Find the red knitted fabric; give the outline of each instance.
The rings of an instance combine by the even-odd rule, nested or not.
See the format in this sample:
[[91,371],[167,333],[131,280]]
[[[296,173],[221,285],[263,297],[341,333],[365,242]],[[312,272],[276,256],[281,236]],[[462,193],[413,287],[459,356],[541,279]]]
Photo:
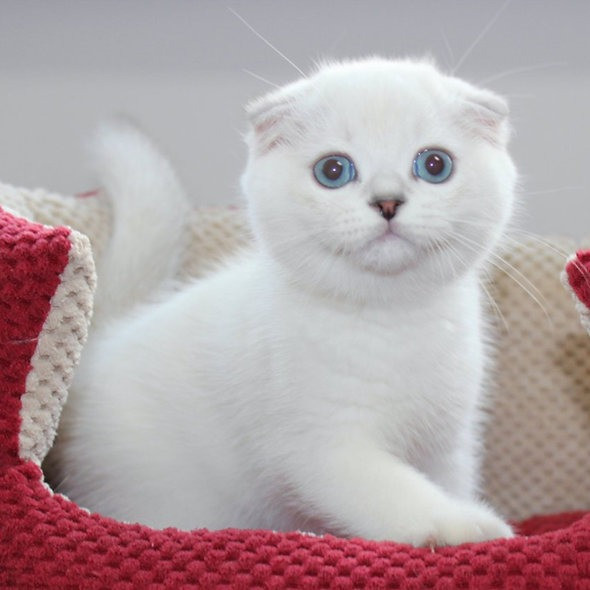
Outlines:
[[30,360],[36,348],[36,341],[50,308],[50,300],[60,282],[60,274],[67,264],[70,245],[68,238],[69,231],[64,228],[49,228],[10,216],[0,210],[0,390],[2,409],[0,413],[0,465],[16,464],[18,460],[18,446],[20,398],[25,389],[25,381],[30,369]]
[[590,250],[586,250],[577,252],[575,257],[569,260],[566,267],[567,278],[570,285],[577,296],[589,309],[590,307]]
[[0,211],[0,327],[2,338],[0,361],[0,588],[82,588],[86,589],[177,588],[441,588],[553,588],[590,589],[590,514],[567,514],[529,519],[520,525],[522,537],[479,544],[440,548],[433,551],[392,543],[256,531],[239,530],[182,532],[172,529],[160,531],[139,525],[128,525],[84,511],[61,496],[52,494],[43,482],[42,472],[35,464],[18,459],[18,441],[20,401],[35,344],[50,306],[51,296],[68,261],[68,229],[48,229],[12,218]]

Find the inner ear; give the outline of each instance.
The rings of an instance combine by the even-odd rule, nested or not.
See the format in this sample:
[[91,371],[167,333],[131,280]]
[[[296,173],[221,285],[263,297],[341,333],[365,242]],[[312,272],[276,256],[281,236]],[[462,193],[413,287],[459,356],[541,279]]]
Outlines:
[[251,136],[254,146],[259,153],[265,153],[281,145],[288,144],[302,131],[302,124],[296,112],[301,109],[301,102],[308,92],[308,80],[301,80],[262,97],[249,104],[246,109],[251,127]]
[[508,141],[509,131],[508,121],[509,109],[506,100],[500,96],[490,91],[474,89],[464,97],[462,107],[462,119],[475,134],[495,144],[504,144]]
[[265,153],[282,144],[288,143],[288,121],[292,118],[293,110],[293,106],[286,102],[269,105],[264,105],[264,108],[257,108],[254,110],[248,110],[254,144],[259,153]]
[[492,115],[497,118],[503,119],[507,118],[509,114],[509,110],[507,102],[504,98],[490,91],[484,90],[480,90],[468,97],[475,105],[484,110],[489,112]]

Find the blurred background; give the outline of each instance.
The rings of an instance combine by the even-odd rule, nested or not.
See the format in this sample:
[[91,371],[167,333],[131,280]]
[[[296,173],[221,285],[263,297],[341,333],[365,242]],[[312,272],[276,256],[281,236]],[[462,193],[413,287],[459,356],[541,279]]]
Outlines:
[[297,78],[297,72],[232,13],[231,8],[303,70],[310,71],[318,59],[355,57],[377,54],[385,56],[432,55],[443,69],[504,94],[510,100],[514,128],[513,153],[522,176],[521,228],[542,234],[590,235],[590,202],[587,191],[590,175],[590,3],[585,0],[560,1],[430,0],[166,0],[0,0],[0,182],[33,188],[39,186],[66,193],[83,191],[94,186],[83,149],[97,122],[113,113],[130,113],[161,144],[197,204],[224,204],[239,198],[239,178],[246,156],[241,136],[245,128],[243,104],[273,87],[253,75],[279,85]]

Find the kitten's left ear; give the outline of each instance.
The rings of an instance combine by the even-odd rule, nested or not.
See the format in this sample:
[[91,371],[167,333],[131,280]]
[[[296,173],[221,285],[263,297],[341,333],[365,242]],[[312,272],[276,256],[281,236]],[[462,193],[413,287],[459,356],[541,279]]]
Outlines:
[[509,108],[505,99],[491,91],[470,87],[468,92],[463,95],[461,119],[475,134],[495,144],[505,145],[509,139],[510,131],[508,122]]

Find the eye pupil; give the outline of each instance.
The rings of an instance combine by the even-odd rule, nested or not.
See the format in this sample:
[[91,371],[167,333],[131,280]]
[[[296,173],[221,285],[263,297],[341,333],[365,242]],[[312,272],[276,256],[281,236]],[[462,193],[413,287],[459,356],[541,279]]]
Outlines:
[[343,172],[344,167],[341,161],[333,158],[327,160],[322,167],[322,171],[327,178],[334,181],[339,179]]
[[444,171],[445,167],[445,163],[441,156],[436,154],[432,154],[427,158],[425,162],[425,166],[427,170],[431,175],[436,176],[440,175]]

